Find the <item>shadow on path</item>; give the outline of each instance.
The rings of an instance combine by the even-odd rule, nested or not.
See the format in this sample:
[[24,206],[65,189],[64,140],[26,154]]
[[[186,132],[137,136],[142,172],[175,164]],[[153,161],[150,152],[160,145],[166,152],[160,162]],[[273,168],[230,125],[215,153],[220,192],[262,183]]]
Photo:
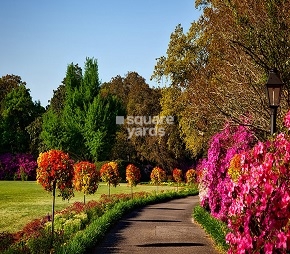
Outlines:
[[185,198],[177,199],[166,202],[147,206],[136,210],[126,215],[108,232],[101,243],[95,246],[92,250],[86,253],[98,253],[105,254],[110,253],[155,254],[176,254],[189,254],[213,254],[218,253],[214,248],[212,242],[202,229],[196,224],[192,222],[192,213],[193,207],[199,204],[199,200],[198,196],[190,196]]

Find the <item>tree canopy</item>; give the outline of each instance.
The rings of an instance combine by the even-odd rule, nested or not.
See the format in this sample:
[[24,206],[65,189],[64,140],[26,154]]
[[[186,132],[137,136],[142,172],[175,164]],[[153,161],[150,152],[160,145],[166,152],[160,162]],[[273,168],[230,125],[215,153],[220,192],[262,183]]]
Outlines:
[[[168,79],[170,86],[181,88],[182,92],[180,98],[177,102],[181,107],[179,124],[187,147],[191,152],[195,153],[203,149],[204,145],[200,145],[201,140],[206,144],[211,136],[221,128],[225,119],[230,119],[233,123],[251,125],[256,131],[258,138],[262,139],[269,134],[269,125],[270,114],[267,103],[264,85],[267,81],[268,71],[273,68],[277,68],[283,81],[288,84],[289,74],[289,33],[285,32],[289,29],[289,1],[260,0],[256,1],[242,0],[243,1],[234,0],[228,1],[215,0],[211,1],[196,1],[196,6],[203,9],[203,13],[197,21],[193,22],[189,30],[185,33],[179,24],[171,35],[166,55],[158,58],[152,78],[159,81],[164,77]],[[285,85],[283,93],[284,97],[281,106],[280,112],[284,112],[289,106],[289,85]]]

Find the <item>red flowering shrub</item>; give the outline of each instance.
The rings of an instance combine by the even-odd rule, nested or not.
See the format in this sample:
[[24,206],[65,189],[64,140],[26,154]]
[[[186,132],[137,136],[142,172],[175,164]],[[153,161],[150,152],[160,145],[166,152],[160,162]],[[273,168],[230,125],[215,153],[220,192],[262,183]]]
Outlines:
[[51,150],[40,154],[37,160],[38,165],[37,172],[37,182],[41,184],[45,190],[49,191],[53,191],[54,185],[60,192],[60,196],[64,199],[70,199],[73,195],[73,187],[72,182],[74,174],[73,165],[73,161],[70,159],[68,154],[62,151],[58,150]]
[[86,195],[87,194],[93,194],[97,191],[98,187],[99,180],[100,178],[99,173],[96,169],[96,168],[95,164],[86,161],[82,161],[75,164],[74,165],[74,173],[73,184],[75,189],[82,192]]
[[165,181],[166,177],[166,172],[162,169],[159,167],[154,167],[152,171],[151,172],[150,176],[151,182],[155,185],[160,185],[161,183],[161,182]]
[[132,164],[128,164],[126,168],[126,180],[131,187],[136,186],[140,181],[141,177],[141,173],[139,168]]

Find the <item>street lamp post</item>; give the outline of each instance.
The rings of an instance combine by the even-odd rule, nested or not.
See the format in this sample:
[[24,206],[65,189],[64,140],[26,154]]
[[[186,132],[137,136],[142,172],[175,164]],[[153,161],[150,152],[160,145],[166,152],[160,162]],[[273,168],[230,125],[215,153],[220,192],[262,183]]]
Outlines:
[[281,80],[277,70],[273,69],[269,71],[269,73],[268,80],[266,84],[266,92],[268,99],[269,103],[269,107],[271,111],[271,135],[273,135],[276,131],[276,124],[277,110],[280,104],[281,92],[283,84]]

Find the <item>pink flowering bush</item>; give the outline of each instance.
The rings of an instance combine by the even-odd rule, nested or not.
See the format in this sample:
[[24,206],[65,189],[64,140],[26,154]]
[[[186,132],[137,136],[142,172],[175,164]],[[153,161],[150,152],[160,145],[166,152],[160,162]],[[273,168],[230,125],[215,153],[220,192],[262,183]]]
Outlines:
[[[226,240],[230,247],[228,252],[229,254],[252,253],[261,253],[265,254],[276,253],[290,253],[290,135],[283,133],[277,135],[265,142],[259,142],[252,148],[250,148],[253,139],[253,135],[239,127],[236,128],[236,132],[229,132],[226,127],[222,132],[213,137],[208,153],[208,157],[201,162],[197,168],[200,187],[202,205],[208,208],[213,216],[227,222],[230,232],[226,235]],[[290,130],[290,110],[285,117],[284,122],[285,126]]]
[[207,158],[200,162],[197,167],[200,190],[201,205],[209,210],[213,216],[226,222],[229,207],[232,201],[228,195],[232,180],[227,173],[229,166],[231,160],[236,153],[240,153],[247,150],[253,146],[254,140],[253,132],[248,128],[244,126],[231,126],[228,122],[222,131],[212,137],[209,148]]
[[0,155],[0,180],[12,180],[14,179],[19,180],[17,179],[26,180],[35,180],[36,178],[36,173],[37,163],[35,158],[30,154],[14,154],[6,153]]
[[231,231],[227,236],[226,239],[230,245],[229,253],[285,253],[290,251],[290,151],[290,137],[282,133],[274,139],[263,143],[260,142],[251,150],[240,155],[240,175],[236,181],[231,181],[229,196],[231,199],[231,205],[229,208],[229,215],[228,226]]

